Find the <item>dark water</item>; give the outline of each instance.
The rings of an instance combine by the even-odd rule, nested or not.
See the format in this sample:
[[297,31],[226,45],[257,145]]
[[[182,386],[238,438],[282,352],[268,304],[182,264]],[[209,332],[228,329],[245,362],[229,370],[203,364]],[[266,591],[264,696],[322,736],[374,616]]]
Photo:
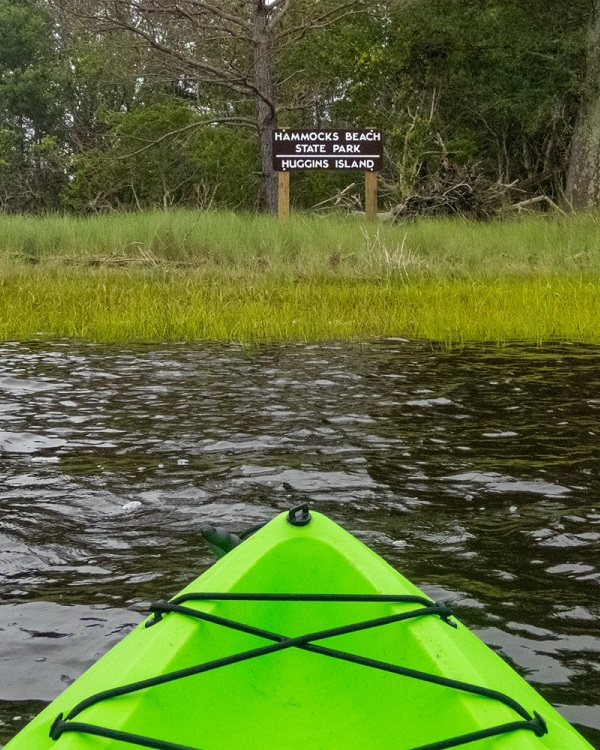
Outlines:
[[593,744],[600,746],[600,349],[578,347],[483,349],[447,353],[422,344],[390,341],[360,347],[330,346],[267,347],[251,352],[219,345],[124,348],[62,344],[0,345],[0,743],[5,742],[38,710],[141,619],[139,610],[147,600],[170,596],[212,562],[197,530],[206,522],[218,522],[238,529],[267,519],[294,503],[302,493],[435,597],[453,600],[460,618],[503,655],[578,727]]

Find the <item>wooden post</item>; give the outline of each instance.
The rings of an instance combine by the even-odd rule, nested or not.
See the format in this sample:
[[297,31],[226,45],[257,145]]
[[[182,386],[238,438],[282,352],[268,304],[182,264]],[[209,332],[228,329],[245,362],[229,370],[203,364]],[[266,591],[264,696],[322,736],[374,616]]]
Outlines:
[[289,217],[290,209],[290,176],[289,172],[278,172],[278,220],[283,221]]
[[365,216],[367,221],[376,221],[378,212],[377,197],[377,172],[365,172]]

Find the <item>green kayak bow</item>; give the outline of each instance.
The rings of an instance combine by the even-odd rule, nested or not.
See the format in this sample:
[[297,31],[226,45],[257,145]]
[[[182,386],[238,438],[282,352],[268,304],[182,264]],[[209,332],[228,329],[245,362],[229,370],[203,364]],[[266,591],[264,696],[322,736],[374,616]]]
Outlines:
[[5,750],[125,750],[140,747],[170,750],[436,750],[463,746],[479,750],[590,750],[591,745],[521,677],[454,617],[447,605],[433,601],[364,545],[323,515],[302,506],[280,515],[243,542],[238,536],[231,545],[214,536],[211,540],[231,550],[172,600],[153,604],[150,617],[69,687],[6,746]]

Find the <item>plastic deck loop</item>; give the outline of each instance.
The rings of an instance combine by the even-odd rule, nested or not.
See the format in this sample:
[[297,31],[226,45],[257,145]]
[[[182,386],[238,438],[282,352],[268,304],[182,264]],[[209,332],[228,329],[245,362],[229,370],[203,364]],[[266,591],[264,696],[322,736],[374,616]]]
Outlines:
[[[297,648],[333,658],[484,697],[501,702],[521,717],[520,721],[511,722],[413,748],[411,750],[444,750],[520,730],[527,730],[540,737],[549,732],[544,719],[534,711],[533,716],[516,701],[504,693],[473,684],[412,669],[315,644],[312,642],[427,616],[437,616],[453,627],[457,626],[449,619],[452,613],[448,606],[419,596],[391,595],[212,593],[198,593],[182,594],[167,602],[156,602],[149,608],[154,617],[146,623],[146,628],[159,624],[164,614],[179,614],[270,640],[271,644],[97,693],[78,703],[65,717],[61,714],[54,720],[49,736],[56,741],[64,732],[80,732],[112,739],[156,750],[202,750],[73,720],[83,711],[99,702],[262,656],[291,648]],[[190,601],[222,601],[371,602],[410,603],[421,606],[408,611],[294,637],[286,636],[188,607],[182,604]]]
[[294,526],[300,527],[308,525],[311,520],[311,516],[308,503],[305,502],[291,509],[288,513],[287,518],[287,522]]

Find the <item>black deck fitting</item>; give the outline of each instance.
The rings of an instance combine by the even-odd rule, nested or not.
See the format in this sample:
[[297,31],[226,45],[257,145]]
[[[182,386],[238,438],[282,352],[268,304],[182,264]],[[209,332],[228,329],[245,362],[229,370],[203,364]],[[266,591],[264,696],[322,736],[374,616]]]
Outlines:
[[304,503],[291,509],[290,510],[287,517],[287,521],[292,525],[301,527],[309,524],[311,520],[308,503]]

